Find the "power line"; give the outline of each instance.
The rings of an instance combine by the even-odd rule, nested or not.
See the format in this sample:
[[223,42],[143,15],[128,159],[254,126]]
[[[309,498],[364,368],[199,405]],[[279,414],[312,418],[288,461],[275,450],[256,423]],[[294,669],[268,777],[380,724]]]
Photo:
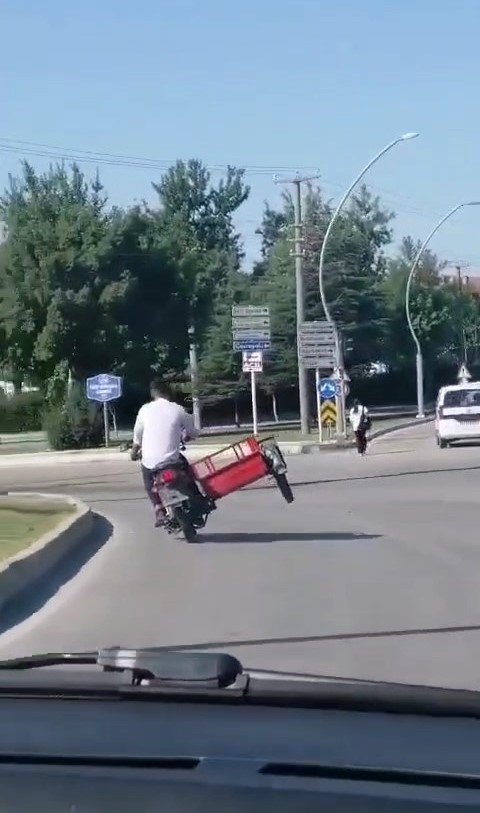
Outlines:
[[[0,151],[60,159],[103,164],[165,170],[175,165],[177,159],[160,159],[106,152],[85,150],[77,148],[63,147],[42,143],[18,140],[0,136]],[[271,174],[276,171],[293,171],[294,167],[265,165],[242,165],[243,169],[251,174]],[[229,165],[225,164],[205,164],[207,169],[214,172],[223,172],[227,170]],[[301,167],[305,170],[312,169],[312,167]]]

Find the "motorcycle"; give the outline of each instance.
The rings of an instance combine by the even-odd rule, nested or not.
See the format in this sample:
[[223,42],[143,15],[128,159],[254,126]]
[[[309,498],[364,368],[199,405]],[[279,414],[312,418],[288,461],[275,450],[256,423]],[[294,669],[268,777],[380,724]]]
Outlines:
[[164,513],[163,524],[168,533],[179,537],[190,543],[196,541],[197,531],[205,526],[209,514],[217,508],[215,502],[200,492],[193,476],[190,466],[184,457],[180,462],[161,469],[155,475],[154,490],[157,494]]
[[[158,522],[169,533],[191,542],[196,540],[198,530],[205,527],[209,514],[215,509],[217,500],[266,476],[273,478],[287,503],[293,503],[294,497],[286,476],[287,467],[283,456],[273,437],[258,441],[253,437],[245,439],[191,464],[182,454],[178,462],[165,465],[154,473],[153,496],[157,498],[155,506]],[[180,450],[185,451],[186,437]],[[141,459],[140,451],[134,459]],[[230,458],[225,461],[226,452]]]

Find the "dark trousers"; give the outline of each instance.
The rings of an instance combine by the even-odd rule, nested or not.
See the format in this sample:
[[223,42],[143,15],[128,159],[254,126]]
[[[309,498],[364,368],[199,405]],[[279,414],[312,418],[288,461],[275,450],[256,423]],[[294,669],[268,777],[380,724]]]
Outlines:
[[355,435],[357,450],[359,454],[364,454],[365,450],[366,452],[367,444],[366,429],[359,429],[355,431]]
[[141,469],[144,486],[147,494],[150,500],[154,506],[158,504],[158,498],[156,492],[154,492],[155,472],[147,468],[142,464]]

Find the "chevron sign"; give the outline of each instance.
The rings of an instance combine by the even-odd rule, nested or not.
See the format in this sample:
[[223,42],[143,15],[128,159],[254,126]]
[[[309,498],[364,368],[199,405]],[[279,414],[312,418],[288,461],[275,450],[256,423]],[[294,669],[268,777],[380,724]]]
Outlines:
[[337,412],[335,403],[331,401],[326,401],[322,403],[321,412],[321,417],[322,425],[327,426],[331,425],[335,425],[337,420]]

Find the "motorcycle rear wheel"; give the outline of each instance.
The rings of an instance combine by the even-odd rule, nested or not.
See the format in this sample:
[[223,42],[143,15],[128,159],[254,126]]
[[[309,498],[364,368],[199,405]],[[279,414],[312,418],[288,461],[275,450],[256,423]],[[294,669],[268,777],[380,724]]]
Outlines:
[[178,525],[179,531],[178,535],[188,543],[192,543],[197,541],[197,532],[183,508],[177,507],[175,510],[175,519]]

